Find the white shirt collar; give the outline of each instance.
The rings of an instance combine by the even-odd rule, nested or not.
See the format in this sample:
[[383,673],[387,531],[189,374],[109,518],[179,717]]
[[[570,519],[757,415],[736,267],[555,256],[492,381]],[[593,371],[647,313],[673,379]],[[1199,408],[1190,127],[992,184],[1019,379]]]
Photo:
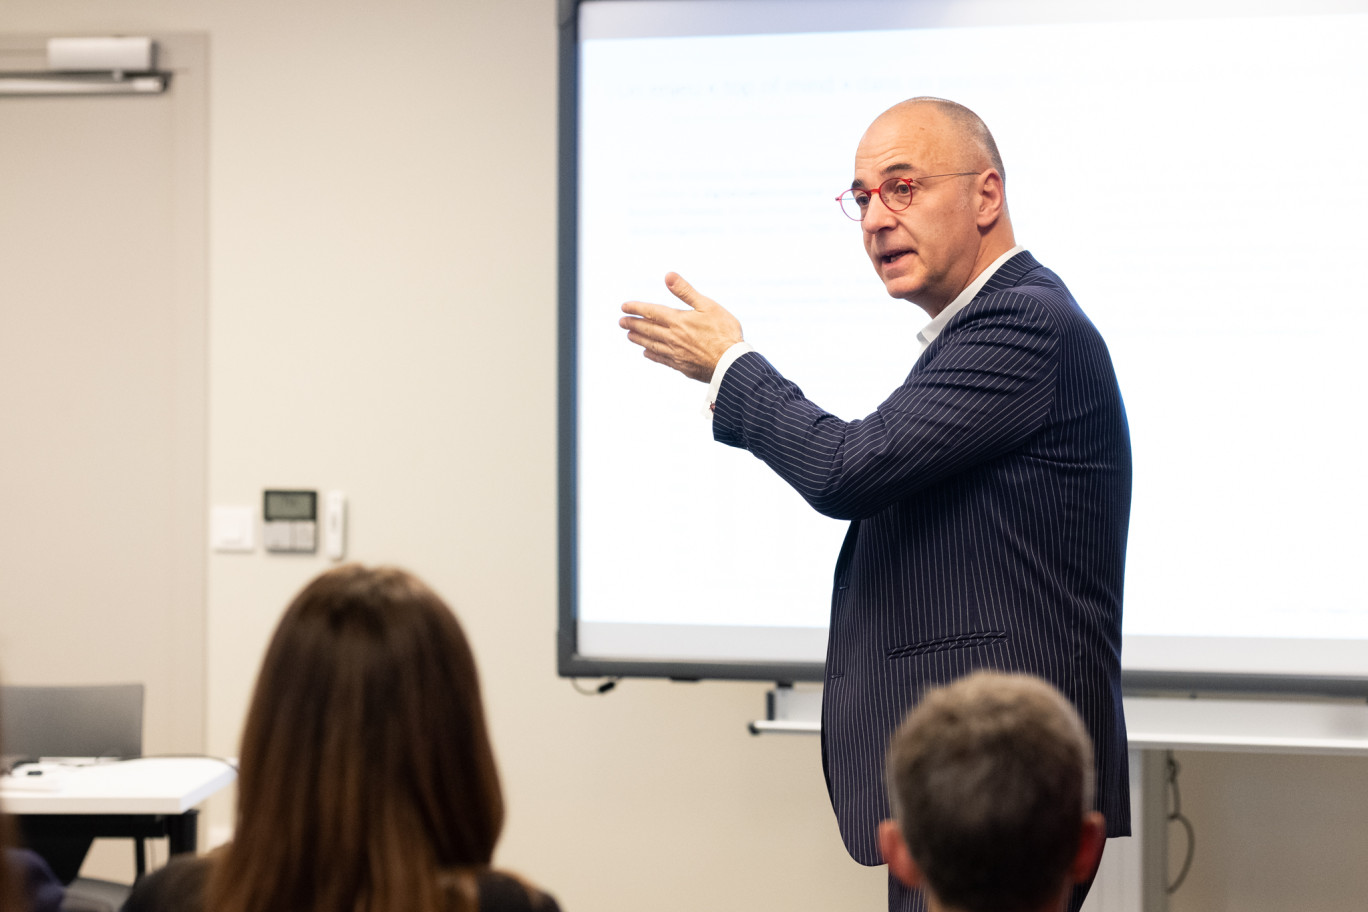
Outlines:
[[1017,245],[1003,254],[985,269],[943,310],[916,334],[921,343],[923,352],[931,344],[950,320],[965,306],[972,301],[981,289],[1003,264],[1026,248]]

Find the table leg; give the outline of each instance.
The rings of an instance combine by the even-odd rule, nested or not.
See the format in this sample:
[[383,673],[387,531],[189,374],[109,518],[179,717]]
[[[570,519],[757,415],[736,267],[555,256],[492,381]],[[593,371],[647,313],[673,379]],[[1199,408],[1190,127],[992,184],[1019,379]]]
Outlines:
[[199,811],[194,808],[182,814],[166,817],[169,854],[173,855],[185,853],[194,853],[197,848],[197,836]]

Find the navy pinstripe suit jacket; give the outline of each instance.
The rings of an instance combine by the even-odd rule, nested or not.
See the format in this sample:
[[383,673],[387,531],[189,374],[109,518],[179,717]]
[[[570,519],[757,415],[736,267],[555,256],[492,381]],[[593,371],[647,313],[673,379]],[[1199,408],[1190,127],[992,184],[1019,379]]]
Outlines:
[[714,408],[714,438],[748,450],[770,466],[822,514],[852,520],[836,565],[822,711],[822,750],[828,789],[848,852],[862,864],[880,864],[876,823],[889,815],[882,768],[888,740],[922,690],[981,668],[1032,672],[1052,682],[1075,703],[1096,745],[1098,800],[1111,836],[1129,834],[1127,747],[1120,692],[1121,602],[1131,486],[1129,435],[1119,390],[1106,344],[1056,275],[1023,251],[1001,266],[970,304],[953,317],[915,364],[903,385],[864,420],[844,422],[813,404],[756,352],[744,355],[727,370]]

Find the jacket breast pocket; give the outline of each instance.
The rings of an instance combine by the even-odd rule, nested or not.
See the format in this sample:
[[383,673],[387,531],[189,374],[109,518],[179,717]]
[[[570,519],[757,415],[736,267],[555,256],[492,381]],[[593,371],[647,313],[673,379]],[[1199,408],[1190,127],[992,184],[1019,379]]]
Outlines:
[[966,649],[995,644],[1006,639],[1007,635],[1006,631],[997,630],[967,633],[927,640],[914,643],[890,647],[887,651],[886,658],[892,660],[923,655],[931,653]]

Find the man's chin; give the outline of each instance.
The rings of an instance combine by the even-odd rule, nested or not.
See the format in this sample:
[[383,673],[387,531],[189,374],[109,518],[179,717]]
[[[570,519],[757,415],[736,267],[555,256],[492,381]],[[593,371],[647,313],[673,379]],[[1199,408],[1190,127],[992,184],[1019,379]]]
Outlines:
[[934,318],[940,309],[934,309],[924,302],[925,298],[923,287],[918,284],[896,281],[885,282],[885,290],[891,298],[908,302],[914,304],[927,313],[927,315]]
[[907,277],[900,276],[895,278],[884,280],[885,290],[890,297],[902,300],[913,301],[919,287],[916,283],[909,281]]

